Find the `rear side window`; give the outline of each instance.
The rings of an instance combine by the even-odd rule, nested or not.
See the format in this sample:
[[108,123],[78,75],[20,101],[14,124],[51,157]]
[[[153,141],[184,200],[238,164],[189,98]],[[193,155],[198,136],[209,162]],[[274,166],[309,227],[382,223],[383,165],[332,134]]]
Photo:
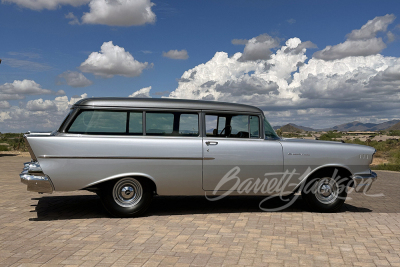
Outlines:
[[182,113],[178,112],[174,113],[160,112],[146,112],[146,135],[163,136],[199,136],[198,119],[198,113]]
[[170,113],[148,113],[150,112],[146,113],[146,134],[151,135],[170,135],[173,133],[174,119],[174,114]]
[[141,112],[129,112],[129,133],[131,134],[138,135],[142,135],[143,133],[143,122],[142,124],[143,118],[143,113]]
[[198,114],[180,114],[179,123],[179,135],[188,136],[195,136],[199,135],[198,124]]
[[69,133],[114,133],[119,134],[126,133],[127,123],[127,112],[119,111],[112,111],[90,110],[80,112],[68,130]]

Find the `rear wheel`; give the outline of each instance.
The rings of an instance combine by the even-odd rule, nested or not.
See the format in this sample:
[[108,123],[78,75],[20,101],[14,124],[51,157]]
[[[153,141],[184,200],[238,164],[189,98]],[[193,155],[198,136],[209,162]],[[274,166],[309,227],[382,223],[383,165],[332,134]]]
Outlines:
[[302,197],[306,202],[309,207],[312,211],[323,212],[335,212],[339,211],[344,203],[347,196],[347,184],[345,183],[345,179],[339,177],[332,177],[335,175],[326,175],[326,173],[323,175],[316,175],[309,179],[306,184],[302,191]]
[[153,196],[153,193],[148,181],[142,178],[125,177],[121,179],[107,182],[103,185],[100,195],[103,205],[110,214],[116,217],[135,217],[140,215],[146,211],[150,204]]

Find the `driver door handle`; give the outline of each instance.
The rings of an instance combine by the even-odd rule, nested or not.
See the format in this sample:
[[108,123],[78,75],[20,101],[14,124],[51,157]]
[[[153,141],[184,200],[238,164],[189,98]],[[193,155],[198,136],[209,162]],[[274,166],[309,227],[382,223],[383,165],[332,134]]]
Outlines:
[[205,142],[207,146],[212,145],[218,145],[218,142],[214,141],[207,141]]

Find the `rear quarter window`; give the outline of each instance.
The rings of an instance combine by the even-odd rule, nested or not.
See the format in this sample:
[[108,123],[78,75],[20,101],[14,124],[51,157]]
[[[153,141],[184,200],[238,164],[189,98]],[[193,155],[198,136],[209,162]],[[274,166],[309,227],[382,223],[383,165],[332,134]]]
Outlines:
[[68,130],[69,133],[126,133],[127,123],[127,112],[121,111],[111,111],[91,110],[86,111],[81,111],[75,119],[71,125]]

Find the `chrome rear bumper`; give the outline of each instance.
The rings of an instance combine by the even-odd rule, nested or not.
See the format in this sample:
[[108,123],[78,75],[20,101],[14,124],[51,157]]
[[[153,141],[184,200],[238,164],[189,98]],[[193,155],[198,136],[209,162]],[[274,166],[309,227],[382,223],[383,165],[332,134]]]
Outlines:
[[371,173],[369,174],[356,174],[352,176],[352,179],[354,183],[354,188],[356,192],[368,192],[371,187],[372,183],[377,180],[377,175],[376,173],[371,171]]
[[54,187],[49,177],[43,173],[38,162],[26,162],[28,163],[24,163],[24,168],[22,172],[19,176],[22,183],[27,185],[27,190],[29,191],[41,193],[50,193],[50,194],[54,191]]

